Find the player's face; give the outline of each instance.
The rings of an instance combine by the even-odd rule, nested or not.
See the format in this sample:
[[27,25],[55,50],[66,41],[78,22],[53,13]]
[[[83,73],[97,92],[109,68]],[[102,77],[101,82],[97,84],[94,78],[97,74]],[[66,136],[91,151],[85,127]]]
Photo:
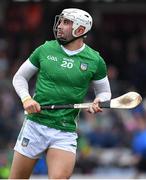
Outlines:
[[73,35],[72,37],[72,28],[73,22],[69,20],[62,17],[62,19],[61,17],[57,27],[57,38],[59,39],[63,39],[68,40],[72,39]]

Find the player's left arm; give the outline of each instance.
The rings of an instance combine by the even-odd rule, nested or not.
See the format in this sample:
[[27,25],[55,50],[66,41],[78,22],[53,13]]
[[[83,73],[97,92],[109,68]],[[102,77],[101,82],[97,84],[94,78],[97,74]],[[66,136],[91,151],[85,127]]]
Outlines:
[[107,101],[111,99],[111,90],[110,85],[107,74],[107,68],[105,62],[101,56],[99,56],[99,59],[97,71],[94,76],[92,81],[94,86],[95,94],[96,98],[94,99],[93,104],[89,109],[88,111],[92,113],[98,112],[102,112],[102,110],[99,106],[99,102],[102,102]]
[[98,103],[101,102],[107,101],[111,99],[111,90],[109,82],[107,75],[106,77],[100,80],[94,80],[93,83],[95,95],[96,96],[93,102],[93,105],[89,108],[89,112],[93,113],[98,112],[102,112],[102,110],[99,106]]
[[111,99],[111,90],[109,81],[107,75],[106,77],[100,80],[93,81],[94,90],[96,98],[94,99],[99,98],[101,102],[107,101]]

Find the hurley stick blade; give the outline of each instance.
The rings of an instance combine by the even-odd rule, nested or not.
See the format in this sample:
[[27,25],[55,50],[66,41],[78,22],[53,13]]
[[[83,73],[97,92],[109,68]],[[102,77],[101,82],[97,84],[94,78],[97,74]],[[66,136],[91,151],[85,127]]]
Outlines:
[[142,99],[142,97],[136,92],[129,92],[125,94],[116,98],[112,99],[110,105],[111,108],[128,109],[131,109],[137,106],[141,103]]

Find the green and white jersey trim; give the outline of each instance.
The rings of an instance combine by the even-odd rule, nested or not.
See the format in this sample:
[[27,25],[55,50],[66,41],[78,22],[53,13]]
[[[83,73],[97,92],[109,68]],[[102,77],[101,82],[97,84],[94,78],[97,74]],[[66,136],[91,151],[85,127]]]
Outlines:
[[85,46],[85,44],[83,44],[83,46],[79,49],[72,51],[67,49],[63,46],[61,44],[61,47],[65,52],[67,54],[70,56],[77,54],[84,50]]

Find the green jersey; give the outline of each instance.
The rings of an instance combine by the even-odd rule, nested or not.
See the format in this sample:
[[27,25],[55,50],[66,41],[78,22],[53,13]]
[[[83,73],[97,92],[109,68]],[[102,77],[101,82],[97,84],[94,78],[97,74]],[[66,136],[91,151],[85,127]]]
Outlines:
[[[31,55],[29,59],[32,64],[38,68],[38,72],[35,89],[34,98],[40,105],[58,104],[63,105],[61,104],[82,103],[87,93],[89,85],[92,80],[99,80],[105,77],[107,73],[106,65],[104,61],[101,57],[98,52],[86,45],[84,49],[80,52],[74,55],[69,55],[65,53],[65,52],[56,40],[48,41],[36,49]],[[45,125],[49,127],[72,132],[76,130],[76,121],[79,110],[77,109],[62,109],[58,110],[43,110],[39,113],[35,113],[27,115],[27,118],[40,124]]]

